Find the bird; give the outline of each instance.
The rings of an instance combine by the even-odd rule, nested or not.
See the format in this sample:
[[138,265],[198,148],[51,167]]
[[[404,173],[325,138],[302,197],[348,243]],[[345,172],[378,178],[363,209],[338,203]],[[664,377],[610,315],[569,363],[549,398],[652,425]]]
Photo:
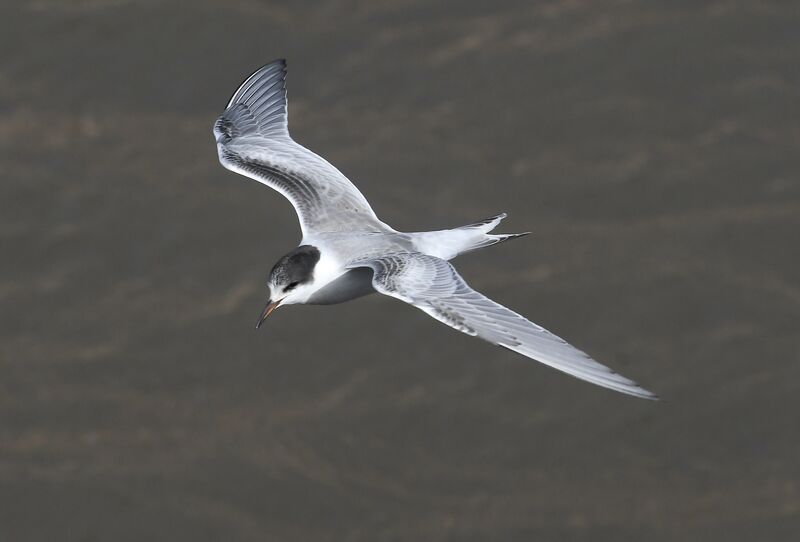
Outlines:
[[549,331],[471,288],[450,262],[459,255],[526,235],[491,233],[507,215],[504,213],[453,229],[407,233],[396,230],[379,219],[364,196],[348,178],[326,160],[293,140],[289,134],[286,82],[287,60],[278,58],[255,71],[239,86],[212,127],[220,162],[225,168],[268,186],[288,199],[298,215],[302,237],[299,246],[279,259],[267,276],[268,300],[257,321],[257,329],[277,307],[298,304],[323,305],[341,303],[376,292],[406,302],[456,330],[500,346],[588,382],[635,397],[657,400],[656,395],[597,361]]

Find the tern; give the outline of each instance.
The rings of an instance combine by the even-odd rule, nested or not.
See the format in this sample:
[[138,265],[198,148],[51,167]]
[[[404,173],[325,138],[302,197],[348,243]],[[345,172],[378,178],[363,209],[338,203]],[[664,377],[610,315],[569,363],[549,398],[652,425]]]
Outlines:
[[399,299],[422,310],[434,318],[462,332],[501,346],[593,384],[636,397],[655,399],[655,395],[629,379],[611,370],[540,326],[472,289],[449,262],[458,255],[524,235],[490,233],[506,215],[502,214],[454,229],[409,233],[397,231],[379,219],[364,196],[348,178],[326,160],[294,141],[288,131],[286,61],[280,58],[258,69],[239,86],[213,127],[220,162],[224,167],[275,189],[290,201],[299,216],[302,238],[298,247],[278,260],[268,276],[269,299],[256,324],[257,329],[278,306],[297,304],[336,304],[376,292]]

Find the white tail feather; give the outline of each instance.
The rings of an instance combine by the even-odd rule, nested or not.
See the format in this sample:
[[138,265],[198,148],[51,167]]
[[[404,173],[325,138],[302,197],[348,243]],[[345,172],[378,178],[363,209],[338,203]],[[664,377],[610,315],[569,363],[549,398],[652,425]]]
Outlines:
[[448,230],[413,233],[414,241],[419,251],[434,256],[449,260],[461,254],[511,239],[528,235],[530,232],[510,234],[489,234],[508,214],[502,213],[472,224]]

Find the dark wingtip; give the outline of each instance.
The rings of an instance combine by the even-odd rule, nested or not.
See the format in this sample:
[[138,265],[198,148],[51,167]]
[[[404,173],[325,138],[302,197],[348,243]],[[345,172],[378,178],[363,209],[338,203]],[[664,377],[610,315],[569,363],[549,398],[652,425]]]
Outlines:
[[266,64],[260,69],[262,69],[266,68],[270,66],[280,66],[282,70],[282,71],[286,72],[287,68],[287,60],[284,58],[278,58]]
[[650,391],[643,388],[639,387],[639,391],[630,394],[635,396],[635,397],[656,402],[661,401],[661,397],[658,395]]
[[287,72],[287,60],[284,58],[278,58],[269,62],[256,71],[261,71],[271,67],[279,67],[284,74]]

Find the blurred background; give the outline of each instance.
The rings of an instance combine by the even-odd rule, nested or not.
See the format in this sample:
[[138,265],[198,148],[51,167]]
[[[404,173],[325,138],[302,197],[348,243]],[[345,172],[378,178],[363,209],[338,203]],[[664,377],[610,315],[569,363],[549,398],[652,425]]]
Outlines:
[[[793,2],[654,2],[557,0],[542,2],[353,2],[28,0],[0,3],[0,539],[10,541],[401,541],[797,540],[800,529],[800,337],[800,123],[800,11]],[[293,307],[278,311],[258,333],[252,328],[266,298],[266,272],[301,237],[293,209],[280,195],[219,166],[210,126],[242,80],[264,62],[287,57],[291,131],[295,139],[328,159],[356,182],[385,222],[406,231],[452,227],[507,210],[503,231],[533,231],[533,236],[465,256],[455,263],[472,286],[532,318],[663,397],[659,403],[636,400],[585,383],[453,331],[397,300],[373,296],[335,307]]]

